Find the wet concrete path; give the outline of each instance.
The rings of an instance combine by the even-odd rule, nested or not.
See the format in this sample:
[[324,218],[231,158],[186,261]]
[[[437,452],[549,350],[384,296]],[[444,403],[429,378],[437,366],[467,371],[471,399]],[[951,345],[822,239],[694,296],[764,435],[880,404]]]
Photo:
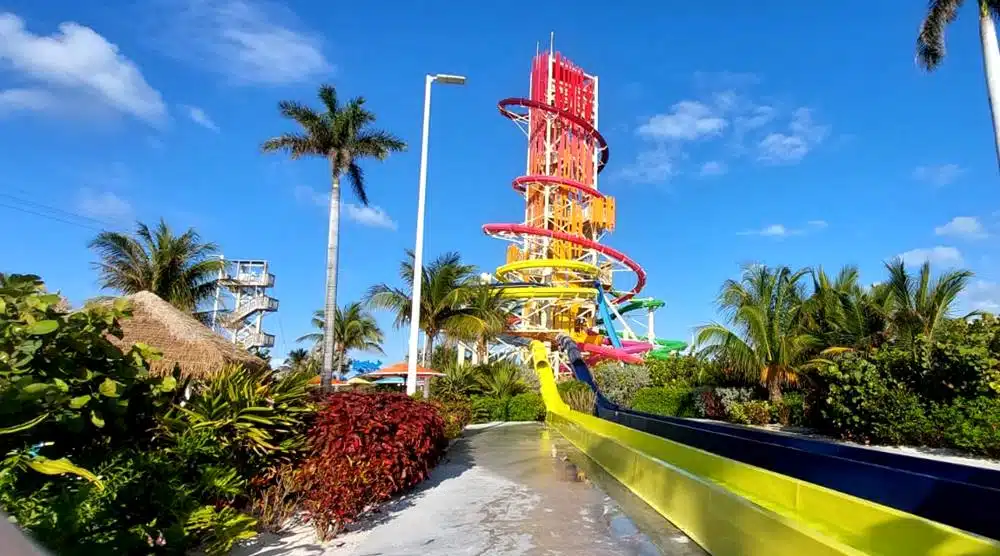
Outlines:
[[590,461],[557,433],[541,424],[509,424],[467,431],[450,449],[447,460],[436,468],[428,481],[410,495],[394,503],[367,522],[324,545],[316,544],[308,530],[278,538],[262,539],[263,543],[234,552],[254,556],[331,555],[386,556],[431,555],[651,555],[690,556],[706,554],[662,517]]

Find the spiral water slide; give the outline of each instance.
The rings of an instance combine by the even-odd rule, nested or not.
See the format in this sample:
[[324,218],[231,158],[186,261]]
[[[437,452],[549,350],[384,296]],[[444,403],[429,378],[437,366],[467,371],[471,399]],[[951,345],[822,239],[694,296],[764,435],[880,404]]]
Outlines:
[[519,223],[495,223],[482,226],[486,234],[509,242],[505,264],[495,270],[501,295],[517,301],[518,308],[512,334],[523,338],[553,340],[559,333],[573,337],[588,356],[634,362],[642,361],[635,349],[606,344],[606,339],[596,327],[599,301],[612,287],[620,274],[630,275],[629,288],[616,295],[613,303],[625,303],[641,291],[646,281],[646,271],[624,253],[601,243],[602,238],[616,227],[615,200],[597,190],[597,177],[610,159],[607,142],[598,130],[598,79],[588,74],[557,52],[542,52],[533,59],[528,98],[511,97],[498,102],[499,112],[522,129],[528,138],[527,173],[513,180],[512,186],[525,200],[524,220]]

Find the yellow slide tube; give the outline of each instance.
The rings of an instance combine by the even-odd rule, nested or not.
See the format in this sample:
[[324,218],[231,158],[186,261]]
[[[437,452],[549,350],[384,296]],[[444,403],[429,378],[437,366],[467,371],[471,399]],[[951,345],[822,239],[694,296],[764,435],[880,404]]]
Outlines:
[[530,345],[533,364],[540,381],[541,392],[548,414],[546,421],[594,461],[713,555],[820,556],[828,555],[943,556],[1000,556],[1000,543],[882,505],[710,453],[570,409],[559,396],[545,345],[535,340]]
[[570,259],[528,259],[510,263],[496,268],[496,274],[499,280],[503,280],[505,275],[514,272],[523,270],[552,268],[553,269],[571,270],[595,276],[599,273],[598,267],[592,264]]
[[523,287],[513,287],[501,288],[500,293],[501,297],[507,298],[526,299],[535,299],[544,298],[551,299],[584,298],[591,299],[595,297],[597,292],[595,288],[571,287],[537,287],[525,286]]

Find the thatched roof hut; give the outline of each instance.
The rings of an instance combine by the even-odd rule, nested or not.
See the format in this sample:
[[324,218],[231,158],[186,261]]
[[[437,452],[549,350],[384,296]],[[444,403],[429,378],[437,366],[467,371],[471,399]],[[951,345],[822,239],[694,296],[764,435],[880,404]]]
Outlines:
[[124,336],[121,340],[112,336],[111,341],[122,349],[129,349],[135,342],[142,342],[161,351],[164,357],[151,363],[151,372],[155,374],[168,374],[179,364],[183,376],[202,378],[216,374],[226,363],[241,364],[249,368],[260,368],[266,366],[266,362],[223,338],[192,316],[178,309],[151,292],[141,292],[123,297],[130,302],[133,316],[120,321]]

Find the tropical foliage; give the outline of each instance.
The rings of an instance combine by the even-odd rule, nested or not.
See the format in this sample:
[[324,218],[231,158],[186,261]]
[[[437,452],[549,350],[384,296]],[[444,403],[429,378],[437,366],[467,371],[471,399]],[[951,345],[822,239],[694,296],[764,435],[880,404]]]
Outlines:
[[[264,142],[261,147],[264,152],[284,152],[294,160],[306,157],[322,157],[328,162],[331,179],[324,318],[325,323],[334,320],[337,307],[337,267],[339,244],[339,221],[341,197],[341,180],[347,178],[357,198],[365,205],[369,204],[365,179],[360,163],[365,159],[385,160],[391,153],[405,150],[406,144],[391,133],[370,127],[377,120],[374,113],[365,108],[365,100],[359,96],[341,104],[334,86],[324,85],[319,88],[318,95],[322,105],[322,113],[294,101],[281,101],[278,106],[281,115],[297,124],[300,131],[281,134]],[[329,385],[333,378],[334,370],[335,341],[333,329],[324,330],[322,374],[324,385]]]
[[96,251],[100,259],[95,265],[99,272],[102,287],[129,294],[145,291],[152,292],[181,310],[194,312],[200,303],[213,294],[214,286],[211,282],[218,274],[224,263],[218,256],[218,247],[213,243],[203,242],[195,229],[189,229],[181,235],[175,235],[162,218],[157,226],[151,230],[146,224],[138,223],[134,234],[106,231],[99,234],[90,244],[90,248]]
[[447,444],[444,421],[431,404],[416,401],[403,394],[387,394],[340,393],[329,396],[323,403],[310,434],[312,449],[311,456],[303,462],[301,480],[310,486],[304,500],[309,519],[321,540],[332,537],[375,505],[422,481],[441,457]]
[[[159,356],[154,348],[138,344],[123,353],[107,337],[121,336],[121,320],[130,317],[126,301],[91,305],[78,312],[66,313],[55,294],[47,293],[37,276],[5,275],[0,282],[0,508],[45,547],[58,554],[124,553],[131,554],[228,554],[237,542],[254,537],[258,528],[279,531],[290,518],[306,510],[324,537],[350,519],[349,509],[371,509],[371,504],[421,480],[439,457],[444,444],[444,424],[438,408],[399,396],[384,404],[375,396],[353,395],[371,401],[343,418],[347,429],[331,428],[340,394],[327,398],[318,417],[308,383],[314,372],[292,369],[280,374],[230,365],[205,382],[179,381],[178,375],[151,377],[148,362]],[[468,420],[472,410],[453,407],[458,432]],[[366,441],[355,447],[349,440],[362,433]],[[375,424],[386,428],[384,437],[370,432]]]
[[[337,374],[342,377],[345,372],[348,351],[355,350],[368,352],[383,353],[381,345],[384,340],[384,334],[371,314],[367,312],[360,302],[355,302],[336,309],[334,323],[334,338],[335,360],[337,364]],[[323,332],[325,328],[324,311],[316,310],[311,324],[321,332],[307,334],[297,339],[298,342],[314,342],[313,354],[321,354],[322,348]]]
[[[475,340],[483,346],[505,330],[509,313],[508,306],[496,292],[479,284],[475,266],[462,262],[459,253],[445,253],[426,265],[421,271],[420,327],[426,338],[424,349],[425,360],[433,353],[435,341],[442,333],[464,340]],[[370,288],[365,298],[373,308],[391,311],[395,316],[394,324],[397,328],[408,325],[411,316],[414,269],[413,253],[408,251],[407,257],[400,265],[399,276],[404,285],[400,288],[384,284],[378,284]]]
[[767,386],[771,401],[780,401],[782,385],[796,382],[800,368],[819,347],[812,335],[808,334],[803,326],[804,316],[803,306],[804,290],[801,280],[807,271],[793,271],[786,266],[773,269],[763,265],[752,265],[745,268],[741,280],[726,280],[718,299],[719,310],[727,317],[730,326],[714,323],[701,327],[697,333],[697,343],[701,346],[703,355],[715,359],[736,372],[758,379]]

